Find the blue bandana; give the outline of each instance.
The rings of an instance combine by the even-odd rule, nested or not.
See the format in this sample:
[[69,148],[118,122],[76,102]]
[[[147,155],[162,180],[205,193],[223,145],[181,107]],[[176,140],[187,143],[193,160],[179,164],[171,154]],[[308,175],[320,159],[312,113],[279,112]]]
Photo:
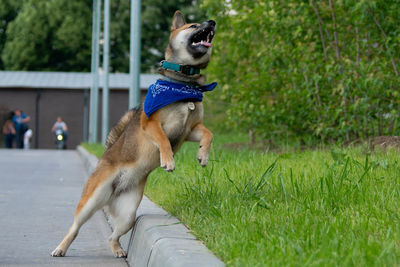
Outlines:
[[215,82],[210,84],[197,87],[195,86],[167,81],[163,80],[157,80],[155,84],[150,85],[144,103],[144,109],[145,113],[148,117],[157,110],[169,104],[182,100],[195,102],[202,101],[203,96],[203,92],[210,91],[214,89],[218,84]]

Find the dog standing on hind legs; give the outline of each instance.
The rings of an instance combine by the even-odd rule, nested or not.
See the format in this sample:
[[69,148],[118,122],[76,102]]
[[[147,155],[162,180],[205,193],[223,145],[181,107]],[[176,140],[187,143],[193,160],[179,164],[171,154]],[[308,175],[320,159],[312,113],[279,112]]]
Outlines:
[[65,255],[69,247],[77,235],[81,226],[99,209],[105,207],[111,216],[115,225],[114,231],[109,239],[111,249],[115,257],[126,257],[126,252],[120,247],[119,238],[127,232],[134,224],[136,216],[136,211],[142,198],[148,174],[159,166],[170,172],[174,170],[175,165],[173,156],[178,150],[184,141],[200,142],[197,158],[200,164],[204,167],[208,162],[210,148],[213,136],[211,132],[202,124],[203,116],[202,93],[215,89],[216,83],[205,85],[205,76],[200,74],[200,69],[206,68],[210,59],[212,47],[211,43],[215,34],[215,22],[210,20],[200,24],[196,23],[186,24],[184,17],[180,11],[176,11],[173,17],[169,42],[165,52],[165,58],[159,70],[163,77],[150,87],[144,102],[140,108],[128,111],[111,131],[106,142],[105,151],[96,168],[88,180],[84,189],[75,214],[73,223],[63,240],[51,254],[56,257]]

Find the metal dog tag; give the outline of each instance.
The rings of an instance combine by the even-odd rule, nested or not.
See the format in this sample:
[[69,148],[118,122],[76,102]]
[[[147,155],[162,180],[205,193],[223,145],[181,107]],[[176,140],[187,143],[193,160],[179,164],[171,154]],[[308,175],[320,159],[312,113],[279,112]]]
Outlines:
[[188,102],[188,108],[193,111],[194,109],[195,111],[195,106],[193,102]]

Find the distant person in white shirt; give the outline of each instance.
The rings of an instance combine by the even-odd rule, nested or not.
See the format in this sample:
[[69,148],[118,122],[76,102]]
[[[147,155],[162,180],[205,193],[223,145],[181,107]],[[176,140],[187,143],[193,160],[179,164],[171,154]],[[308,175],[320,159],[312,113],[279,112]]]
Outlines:
[[61,129],[63,132],[64,140],[65,144],[67,140],[67,133],[68,129],[67,125],[63,120],[61,116],[58,116],[57,119],[52,128],[52,131],[54,134],[57,129]]
[[30,139],[32,138],[33,132],[31,129],[28,129],[24,134],[24,149],[30,149]]

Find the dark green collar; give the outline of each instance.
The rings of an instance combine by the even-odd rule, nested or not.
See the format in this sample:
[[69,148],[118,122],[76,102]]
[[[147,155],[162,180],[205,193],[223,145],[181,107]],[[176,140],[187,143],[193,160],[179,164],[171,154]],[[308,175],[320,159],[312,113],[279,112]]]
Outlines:
[[162,62],[161,60],[161,67],[165,69],[174,70],[172,71],[180,72],[187,75],[191,75],[198,74],[200,73],[200,69],[187,65],[182,65],[165,61],[164,59]]

